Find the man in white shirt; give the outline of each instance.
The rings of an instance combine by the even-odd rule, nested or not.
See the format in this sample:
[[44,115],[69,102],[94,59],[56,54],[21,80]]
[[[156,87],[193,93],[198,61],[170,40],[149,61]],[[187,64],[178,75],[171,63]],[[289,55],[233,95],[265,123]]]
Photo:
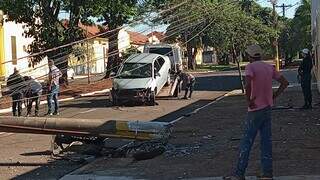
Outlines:
[[[53,60],[49,60],[48,62],[49,70],[49,74],[48,89],[48,93],[49,93],[47,97],[48,105],[48,110],[47,115],[59,115],[58,109],[59,109],[58,97],[59,91],[59,79],[62,75],[61,71],[55,66]],[[53,112],[52,103],[53,105],[52,101],[54,101],[54,110]]]

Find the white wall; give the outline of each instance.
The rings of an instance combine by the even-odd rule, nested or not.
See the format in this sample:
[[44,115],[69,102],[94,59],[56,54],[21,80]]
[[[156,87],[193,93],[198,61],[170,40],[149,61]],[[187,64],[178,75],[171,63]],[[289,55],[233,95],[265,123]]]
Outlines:
[[[6,77],[13,73],[13,69],[15,66],[19,70],[22,75],[30,75],[34,77],[38,77],[46,75],[48,71],[47,60],[46,58],[38,64],[35,68],[29,67],[29,63],[27,58],[20,59],[18,59],[29,55],[25,50],[27,49],[28,45],[32,43],[33,39],[31,38],[25,38],[24,33],[24,29],[22,24],[18,24],[14,22],[5,22],[3,26],[4,30],[4,40],[5,58],[5,62],[7,62],[5,65]],[[12,46],[11,39],[12,35],[16,37],[16,52],[18,60],[17,61],[17,65],[15,65],[11,62],[9,61],[12,61]]]
[[125,29],[121,29],[119,32],[118,37],[118,48],[120,53],[123,52],[127,51],[125,50],[131,47],[130,42],[130,36]]
[[108,62],[107,61],[106,59],[105,61],[103,57],[104,55],[103,51],[106,50],[107,52],[108,48],[108,43],[107,41],[103,42],[106,44],[104,45],[100,42],[97,40],[95,40],[93,45],[94,55],[93,57],[96,63],[94,69],[92,69],[92,72],[97,73],[102,73],[106,70],[105,69],[106,66],[104,61]]
[[[25,38],[23,35],[24,31],[22,25],[23,24],[17,24],[13,22],[5,22],[3,28],[4,26],[4,40],[5,58],[5,62],[7,62],[5,65],[6,71],[6,77],[13,73],[13,68],[14,66],[12,62],[8,62],[11,61],[12,59],[12,53],[11,40],[11,36],[15,36],[16,38],[16,44],[17,58],[19,58],[29,55],[23,50],[23,46],[26,46],[32,42],[32,38]],[[27,68],[28,68],[28,61],[25,57],[24,59],[18,60],[16,67],[21,70]]]
[[312,0],[312,12],[311,10],[312,18],[312,24],[311,22],[312,27],[312,31],[313,49],[315,52],[315,69],[314,67],[315,74],[317,78],[318,89],[320,92],[320,1],[318,0]]

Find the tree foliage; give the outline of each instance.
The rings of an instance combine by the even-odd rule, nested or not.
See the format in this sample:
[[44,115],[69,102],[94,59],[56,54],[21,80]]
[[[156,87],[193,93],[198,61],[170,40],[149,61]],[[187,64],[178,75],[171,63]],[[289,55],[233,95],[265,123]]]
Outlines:
[[297,9],[295,15],[293,19],[288,21],[287,24],[288,24],[288,28],[284,29],[284,32],[286,32],[287,38],[287,44],[284,44],[284,49],[291,57],[293,56],[299,51],[304,48],[307,48],[312,49],[311,38],[311,0],[302,0],[300,5]]
[[[186,44],[188,55],[188,60],[193,59],[189,64],[189,68],[194,68],[194,58],[197,51],[193,51],[190,49],[197,49],[197,47],[203,47],[210,46],[215,48],[221,56],[230,55],[237,57],[246,46],[253,43],[257,43],[267,48],[271,48],[271,39],[277,35],[277,34],[271,25],[272,19],[270,8],[263,8],[253,1],[247,0],[238,1],[216,0],[207,0],[193,1],[189,0],[186,4],[173,12],[169,12],[169,15],[162,16],[157,20],[170,24],[167,30],[167,36],[170,36],[170,40],[173,41],[178,40],[184,44]],[[169,1],[169,5],[181,3],[179,0]],[[186,20],[188,25],[183,24]]]

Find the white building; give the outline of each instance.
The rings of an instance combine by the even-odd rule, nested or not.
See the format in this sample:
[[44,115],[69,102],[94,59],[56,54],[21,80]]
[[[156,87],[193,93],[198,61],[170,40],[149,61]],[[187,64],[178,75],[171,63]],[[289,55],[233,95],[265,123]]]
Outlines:
[[[85,25],[79,22],[79,27],[83,30],[84,36],[91,39],[73,46],[76,49],[80,49],[83,53],[71,53],[68,58],[68,64],[74,71],[76,75],[82,75],[87,74],[89,69],[90,73],[95,74],[101,73],[105,72],[107,60],[108,48],[109,47],[108,42],[108,38],[101,37],[97,37],[101,32],[108,31],[106,27],[95,25]],[[67,20],[63,20],[62,23],[67,28],[70,22]],[[89,68],[88,67],[89,64]]]
[[48,71],[47,61],[43,60],[35,67],[31,67],[28,57],[27,49],[29,45],[34,40],[31,38],[26,38],[24,35],[24,29],[23,24],[19,24],[14,22],[7,22],[6,23],[4,19],[0,24],[0,64],[1,62],[0,69],[0,75],[2,79],[6,78],[13,73],[14,66],[18,69],[22,75],[30,75],[36,78],[42,76],[46,75]]
[[126,52],[126,50],[132,48],[136,48],[138,51],[143,52],[144,45],[149,42],[149,37],[140,33],[136,32],[129,31],[125,29],[121,29],[119,32],[118,37],[118,48],[120,53]]

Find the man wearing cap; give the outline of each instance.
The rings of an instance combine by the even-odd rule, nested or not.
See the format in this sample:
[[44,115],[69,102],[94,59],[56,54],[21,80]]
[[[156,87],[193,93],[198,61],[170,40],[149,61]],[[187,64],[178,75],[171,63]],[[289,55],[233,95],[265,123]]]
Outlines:
[[311,82],[311,77],[312,77],[311,73],[313,65],[312,62],[312,58],[309,50],[308,49],[304,49],[302,50],[303,60],[298,70],[298,73],[301,79],[301,85],[304,97],[304,102],[305,100],[304,106],[301,108],[304,109],[311,109],[312,107],[312,101]]
[[[261,154],[262,174],[261,179],[272,179],[273,175],[272,158],[271,124],[271,107],[275,99],[285,90],[289,83],[279,72],[277,72],[273,66],[262,61],[262,48],[258,45],[252,45],[247,47],[246,52],[250,62],[246,67],[245,72],[246,75],[245,79],[246,83],[245,87],[246,91],[246,98],[248,106],[248,111],[245,123],[245,132],[240,144],[239,159],[233,176],[225,177],[225,179],[232,180],[241,180],[245,179],[245,173],[248,165],[249,155],[256,136],[258,132],[260,133],[261,143]],[[280,83],[280,87],[273,94],[272,85],[272,80],[274,79]]]

